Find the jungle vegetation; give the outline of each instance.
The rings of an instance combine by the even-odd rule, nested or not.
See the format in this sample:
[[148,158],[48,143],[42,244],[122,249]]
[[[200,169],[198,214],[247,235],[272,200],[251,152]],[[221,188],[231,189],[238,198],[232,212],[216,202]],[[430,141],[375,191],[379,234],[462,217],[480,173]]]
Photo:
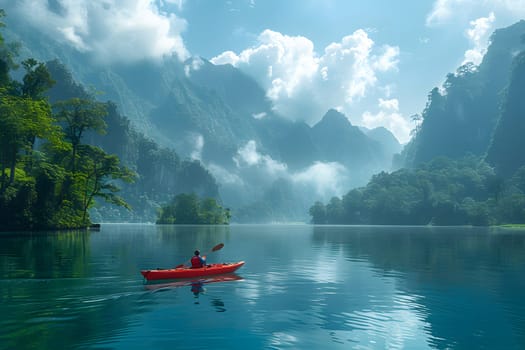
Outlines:
[[157,224],[220,224],[228,224],[232,214],[228,208],[224,208],[213,198],[206,198],[200,199],[196,194],[186,194],[182,193],[174,197],[172,201],[167,205],[162,207],[159,212]]
[[327,203],[316,202],[309,210],[313,224],[360,224],[383,225],[470,225],[482,226],[510,223],[525,223],[525,166],[518,169],[514,175],[508,179],[499,177],[491,166],[478,157],[469,156],[456,160],[444,157],[438,157],[413,169],[403,169],[390,173],[383,172],[373,176],[370,182],[364,187],[353,189],[341,197],[334,197]]
[[[51,105],[45,93],[55,83],[44,63],[29,58],[17,64],[17,46],[6,43],[0,34],[0,229],[80,228],[90,225],[89,208],[93,206],[96,196],[111,203],[126,207],[127,203],[118,196],[117,180],[131,182],[134,176],[133,172],[121,165],[118,157],[107,153],[99,147],[82,143],[85,132],[92,131],[103,134],[107,125],[103,119],[107,114],[107,105],[96,101],[92,98],[73,98]],[[12,72],[21,66],[24,71],[21,81],[11,78]],[[6,15],[0,10],[0,18]]]

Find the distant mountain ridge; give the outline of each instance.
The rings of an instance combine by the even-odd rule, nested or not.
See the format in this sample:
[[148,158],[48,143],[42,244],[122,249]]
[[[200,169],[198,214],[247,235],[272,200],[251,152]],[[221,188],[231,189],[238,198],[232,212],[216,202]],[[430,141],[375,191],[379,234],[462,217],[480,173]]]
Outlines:
[[[271,191],[274,182],[282,178],[293,178],[316,164],[340,164],[352,175],[339,185],[346,188],[364,185],[375,172],[390,169],[392,155],[399,149],[399,144],[379,142],[352,125],[345,116],[334,110],[329,111],[316,125],[310,126],[301,122],[294,122],[276,113],[264,90],[250,77],[230,65],[217,66],[202,58],[192,58],[182,63],[174,57],[167,57],[161,62],[143,62],[128,64],[101,65],[89,57],[51,40],[42,34],[8,21],[9,38],[22,42],[24,55],[43,61],[57,59],[64,64],[78,83],[102,92],[99,99],[113,101],[122,115],[130,119],[134,127],[163,146],[172,148],[183,157],[200,160],[216,177],[222,197],[232,202],[227,204],[234,209],[265,197],[266,191]],[[338,193],[313,191],[317,184],[312,183],[312,193],[318,196],[330,196]],[[301,204],[304,214],[303,218],[307,218],[307,206],[312,199]],[[240,164],[239,159],[251,156],[249,164]],[[394,136],[385,130],[386,137],[395,140]],[[289,179],[284,182],[293,186],[294,181]],[[260,171],[271,171],[266,174]]]
[[[101,99],[114,101],[121,115],[128,117],[136,128],[162,145],[174,149],[184,158],[198,159],[217,179],[221,195],[231,207],[235,220],[235,209],[256,203],[246,211],[248,219],[264,207],[269,210],[265,219],[276,217],[303,220],[308,205],[317,199],[326,200],[338,187],[344,190],[363,185],[377,172],[391,169],[392,156],[401,150],[401,145],[385,127],[369,130],[352,125],[346,116],[331,109],[314,125],[292,121],[276,113],[263,88],[253,79],[231,65],[215,65],[203,58],[194,57],[182,63],[173,57],[157,62],[142,62],[131,65],[102,66],[87,56],[46,38],[40,33],[9,23],[10,38],[21,41],[23,55],[44,61],[57,58],[67,66],[76,81],[103,93]],[[469,154],[485,157],[502,175],[509,176],[525,162],[521,155],[522,141],[525,130],[521,92],[525,90],[524,78],[525,20],[511,26],[496,30],[481,64],[477,66],[467,64],[448,75],[442,87],[431,89],[426,107],[421,114],[421,122],[412,139],[397,158],[396,167],[415,167],[442,155],[457,159]],[[328,179],[315,178],[319,163],[331,171]],[[344,180],[340,177],[342,166],[346,171]],[[311,180],[307,190],[304,184]]]

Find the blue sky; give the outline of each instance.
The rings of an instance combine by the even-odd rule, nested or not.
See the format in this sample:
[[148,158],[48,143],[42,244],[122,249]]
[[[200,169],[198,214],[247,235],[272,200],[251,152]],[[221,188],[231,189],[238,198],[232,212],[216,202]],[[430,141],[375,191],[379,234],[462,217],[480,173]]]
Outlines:
[[[369,127],[386,126],[402,141],[407,143],[412,125],[410,116],[423,111],[429,90],[441,84],[447,74],[468,60],[478,64],[488,43],[489,36],[496,29],[510,25],[525,17],[525,0],[360,0],[133,0],[0,0],[0,6],[6,10],[10,20],[22,21],[83,52],[91,52],[99,61],[107,64],[147,59],[155,60],[172,53],[183,59],[198,55],[218,64],[230,63],[253,77],[265,88],[277,111],[287,118],[315,124],[329,108],[337,108],[346,115],[353,124]],[[40,16],[26,16],[36,12]]]

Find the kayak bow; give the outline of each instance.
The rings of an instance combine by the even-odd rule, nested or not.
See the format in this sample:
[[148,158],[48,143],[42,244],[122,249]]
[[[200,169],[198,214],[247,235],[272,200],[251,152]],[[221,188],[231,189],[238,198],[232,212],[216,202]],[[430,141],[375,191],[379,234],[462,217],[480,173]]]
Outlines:
[[142,270],[141,273],[147,281],[167,279],[176,279],[189,278],[222,274],[231,273],[244,265],[244,261],[233,263],[223,263],[211,264],[201,268],[179,267],[171,269]]

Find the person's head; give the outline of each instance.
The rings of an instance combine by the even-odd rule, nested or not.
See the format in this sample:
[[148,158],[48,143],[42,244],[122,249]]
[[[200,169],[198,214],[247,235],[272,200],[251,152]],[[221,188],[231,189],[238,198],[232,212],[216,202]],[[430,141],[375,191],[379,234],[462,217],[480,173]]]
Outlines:
[[199,250],[195,250],[194,253],[194,255],[199,256],[200,255],[200,251]]

